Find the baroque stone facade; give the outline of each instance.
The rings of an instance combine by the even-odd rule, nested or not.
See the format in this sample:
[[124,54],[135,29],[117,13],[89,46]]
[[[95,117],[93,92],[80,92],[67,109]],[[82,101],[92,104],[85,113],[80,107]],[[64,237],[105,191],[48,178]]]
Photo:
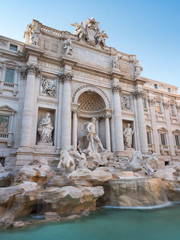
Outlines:
[[[61,31],[45,26],[34,19],[28,26],[24,34],[25,43],[1,36],[0,41],[0,162],[8,169],[12,170],[17,169],[33,160],[38,160],[45,157],[51,165],[58,156],[62,147],[73,145],[77,149],[81,139],[85,136],[82,128],[85,123],[90,121],[92,117],[96,117],[96,132],[100,139],[104,148],[117,154],[127,156],[129,148],[146,153],[156,153],[161,164],[169,164],[180,160],[180,97],[177,92],[177,87],[140,76],[142,69],[135,55],[129,55],[107,46],[105,42],[108,37],[105,32],[100,30],[98,21],[88,18],[86,22],[80,24],[76,23],[72,24],[75,28],[75,34],[65,31]],[[130,137],[125,136],[125,132],[130,132]],[[49,121],[48,126],[45,120]]]

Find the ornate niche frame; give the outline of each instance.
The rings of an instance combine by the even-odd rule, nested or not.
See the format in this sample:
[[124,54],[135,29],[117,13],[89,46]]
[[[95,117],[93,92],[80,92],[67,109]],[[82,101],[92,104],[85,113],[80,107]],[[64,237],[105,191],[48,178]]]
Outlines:
[[5,132],[0,133],[0,143],[7,143],[7,147],[12,147],[13,142],[14,134],[13,130],[14,118],[16,111],[17,110],[15,110],[10,107],[6,105],[0,107],[0,116],[4,116],[7,117],[8,121],[8,125],[7,129],[8,127],[6,134]]

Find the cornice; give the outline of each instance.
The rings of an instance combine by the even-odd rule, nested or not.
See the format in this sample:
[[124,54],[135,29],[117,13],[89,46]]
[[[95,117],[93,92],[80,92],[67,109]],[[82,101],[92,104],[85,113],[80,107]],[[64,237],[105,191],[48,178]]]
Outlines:
[[44,51],[37,46],[25,44],[23,49],[23,53],[22,51],[24,57],[25,57],[27,60],[30,55],[31,55],[39,57],[39,56],[43,55]]
[[112,79],[115,78],[121,79],[124,75],[123,73],[119,71],[120,72],[116,71],[112,71],[110,74],[110,75]]
[[146,82],[146,80],[144,80],[141,78],[136,78],[136,80],[134,82],[135,85],[139,85],[137,84],[144,85]]

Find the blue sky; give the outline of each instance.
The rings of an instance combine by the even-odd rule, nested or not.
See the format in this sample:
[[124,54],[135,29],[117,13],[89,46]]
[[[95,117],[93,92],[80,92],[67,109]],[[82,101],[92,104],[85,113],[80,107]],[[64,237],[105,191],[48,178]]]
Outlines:
[[118,50],[130,54],[135,54],[143,67],[142,76],[164,82],[180,87],[180,76],[179,72],[180,68],[180,0],[151,0],[147,1],[143,0],[93,0],[89,1],[75,0],[58,0],[60,1],[53,0],[49,1],[45,0],[33,0],[29,1],[15,0],[0,0],[0,34],[12,38],[23,41],[23,34],[27,24],[31,23],[32,19],[38,20],[45,25],[60,30],[66,30],[74,33],[74,28],[69,24],[76,22],[84,21],[88,17],[93,17],[100,22],[100,27],[105,30],[109,37],[106,42],[108,46],[114,47]]

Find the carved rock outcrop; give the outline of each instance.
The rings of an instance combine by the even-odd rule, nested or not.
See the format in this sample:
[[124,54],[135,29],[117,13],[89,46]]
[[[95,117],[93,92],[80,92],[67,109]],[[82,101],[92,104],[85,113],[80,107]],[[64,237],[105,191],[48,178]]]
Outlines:
[[65,186],[67,187],[58,188],[54,187],[48,188],[41,193],[42,194],[42,198],[45,203],[44,205],[46,209],[48,209],[59,214],[77,214],[81,213],[85,211],[91,211],[96,209],[96,200],[104,194],[104,192],[103,187],[99,186],[95,187],[81,187],[81,188],[70,186]]
[[76,185],[83,186],[94,186],[101,185],[105,182],[110,181],[108,180],[112,179],[112,174],[107,171],[103,170],[102,170],[99,168],[95,169],[97,170],[92,171],[88,169],[84,168],[80,169],[78,169],[70,174],[68,178],[73,181]]
[[24,181],[35,182],[41,185],[42,185],[48,182],[51,177],[52,177],[53,173],[50,166],[44,164],[38,163],[36,163],[34,164],[22,167],[19,172],[17,179],[18,179],[23,182]]

